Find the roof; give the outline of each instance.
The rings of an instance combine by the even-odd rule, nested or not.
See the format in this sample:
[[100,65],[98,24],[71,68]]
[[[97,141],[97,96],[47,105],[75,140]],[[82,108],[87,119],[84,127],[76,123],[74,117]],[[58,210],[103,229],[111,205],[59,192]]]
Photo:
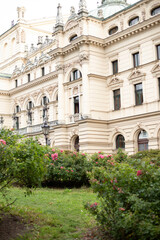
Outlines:
[[4,73],[0,73],[0,78],[7,78],[7,79],[11,78],[11,74]]

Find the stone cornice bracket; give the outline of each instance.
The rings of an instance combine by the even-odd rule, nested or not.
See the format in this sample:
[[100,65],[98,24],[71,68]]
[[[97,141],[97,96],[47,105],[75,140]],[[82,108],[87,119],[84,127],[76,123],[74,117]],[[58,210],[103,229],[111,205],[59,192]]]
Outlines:
[[55,26],[53,30],[53,33],[59,31],[63,31],[64,26],[62,12],[62,8],[60,4],[60,2],[57,7],[57,11],[56,22]]
[[81,64],[84,62],[88,62],[89,60],[89,55],[85,53],[81,54],[80,53],[79,60]]
[[79,3],[79,9],[78,13],[79,17],[81,17],[86,16],[84,17],[88,16],[88,11],[87,7],[86,0],[80,0]]

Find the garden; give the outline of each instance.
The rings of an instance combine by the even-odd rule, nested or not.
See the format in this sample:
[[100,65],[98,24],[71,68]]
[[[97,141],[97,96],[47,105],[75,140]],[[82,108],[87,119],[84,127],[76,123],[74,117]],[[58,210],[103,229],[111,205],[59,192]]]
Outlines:
[[0,240],[17,239],[59,239],[72,240],[81,239],[88,240],[92,239],[121,240],[156,240],[160,238],[160,150],[154,150],[139,152],[135,155],[129,156],[120,149],[115,155],[104,155],[102,151],[91,155],[58,149],[39,145],[38,140],[30,138],[24,138],[18,135],[14,131],[7,129],[0,129]]

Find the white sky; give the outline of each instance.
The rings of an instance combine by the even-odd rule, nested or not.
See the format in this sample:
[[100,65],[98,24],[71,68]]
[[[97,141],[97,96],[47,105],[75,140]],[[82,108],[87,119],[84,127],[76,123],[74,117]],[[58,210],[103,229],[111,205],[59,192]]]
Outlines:
[[[11,22],[13,19],[15,24],[17,21],[17,7],[20,6],[24,6],[26,9],[25,19],[32,19],[55,16],[57,11],[57,6],[60,2],[62,6],[62,10],[63,14],[69,14],[71,6],[75,6],[77,12],[78,8],[79,0],[1,0],[0,17],[0,35],[11,27]],[[89,10],[95,9],[98,1],[101,2],[101,0],[87,0],[87,5]],[[139,1],[140,0],[128,0],[127,2],[132,4]]]

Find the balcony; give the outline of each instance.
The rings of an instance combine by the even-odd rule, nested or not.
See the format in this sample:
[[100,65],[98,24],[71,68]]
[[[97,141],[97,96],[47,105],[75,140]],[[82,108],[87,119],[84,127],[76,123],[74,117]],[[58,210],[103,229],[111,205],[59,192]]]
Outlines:
[[[32,134],[41,133],[42,129],[42,125],[44,124],[37,124],[39,125],[34,125],[28,126],[24,128],[21,128],[15,131],[19,134],[22,135]],[[49,122],[48,123],[48,124],[50,127],[51,128],[57,125],[58,125],[58,120],[53,121]]]

